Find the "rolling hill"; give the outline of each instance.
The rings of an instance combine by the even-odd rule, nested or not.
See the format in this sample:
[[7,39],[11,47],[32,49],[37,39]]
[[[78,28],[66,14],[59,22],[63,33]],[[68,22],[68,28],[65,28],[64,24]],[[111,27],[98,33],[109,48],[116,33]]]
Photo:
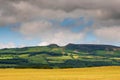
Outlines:
[[0,68],[74,68],[87,67],[104,66],[120,66],[120,47],[109,45],[104,45],[86,44],[71,44],[71,43],[65,46],[59,46],[56,44],[51,44],[47,46],[38,46],[28,47],[20,48],[2,49],[0,51]]

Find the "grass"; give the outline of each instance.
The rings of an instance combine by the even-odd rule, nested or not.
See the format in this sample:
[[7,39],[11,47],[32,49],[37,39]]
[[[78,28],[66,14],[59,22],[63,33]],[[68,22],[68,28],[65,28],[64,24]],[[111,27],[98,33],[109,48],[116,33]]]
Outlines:
[[100,67],[88,68],[84,68],[68,69],[0,69],[0,80],[120,80],[120,67],[115,66],[113,67]]
[[29,60],[34,63],[40,63],[47,64],[47,62],[43,56],[39,55],[34,55],[36,56],[29,57]]
[[56,56],[54,57],[47,57],[47,59],[56,60],[64,60],[73,59],[69,56]]
[[64,63],[65,60],[69,60],[73,58],[70,56],[55,56],[53,57],[47,57],[48,62],[51,63]]
[[15,57],[16,56],[10,55],[0,55],[0,59],[11,59]]

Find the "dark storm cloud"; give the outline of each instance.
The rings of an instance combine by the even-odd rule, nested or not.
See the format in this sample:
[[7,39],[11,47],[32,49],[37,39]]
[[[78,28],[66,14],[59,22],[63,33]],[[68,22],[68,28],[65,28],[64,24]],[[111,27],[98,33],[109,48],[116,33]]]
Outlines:
[[0,0],[0,25],[3,25],[13,23],[20,22],[24,22],[37,18],[41,18],[56,19],[63,19],[69,17],[77,18],[78,17],[83,16],[93,18],[96,23],[97,24],[101,24],[103,26],[111,26],[115,25],[119,26],[120,24],[120,0],[86,0]]
[[[120,19],[120,8],[119,10],[120,5],[120,1],[118,0],[104,0],[106,1],[102,0],[0,0],[0,11],[2,11],[2,16],[12,16],[14,15],[17,19],[22,18],[23,13],[22,15],[20,14],[19,13],[19,9],[18,11],[15,7],[14,9],[13,3],[17,5],[18,4],[22,2],[24,3],[24,2],[29,4],[30,5],[35,6],[40,9],[47,9],[55,11],[57,10],[61,10],[68,13],[72,12],[76,10],[82,10],[83,13],[87,11],[87,15],[91,16],[92,15],[88,13],[92,11],[96,12],[94,14],[94,16],[98,19]],[[81,15],[81,13],[78,14]],[[24,17],[26,17],[25,15]]]

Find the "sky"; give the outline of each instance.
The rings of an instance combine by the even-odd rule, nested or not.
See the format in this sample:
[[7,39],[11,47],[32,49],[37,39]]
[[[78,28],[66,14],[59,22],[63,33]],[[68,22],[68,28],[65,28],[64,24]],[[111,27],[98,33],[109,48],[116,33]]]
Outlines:
[[30,46],[42,46],[50,44],[57,44],[61,46],[67,45],[68,43],[83,44],[103,44],[120,46],[120,0],[0,0],[0,49],[3,48],[12,48]]

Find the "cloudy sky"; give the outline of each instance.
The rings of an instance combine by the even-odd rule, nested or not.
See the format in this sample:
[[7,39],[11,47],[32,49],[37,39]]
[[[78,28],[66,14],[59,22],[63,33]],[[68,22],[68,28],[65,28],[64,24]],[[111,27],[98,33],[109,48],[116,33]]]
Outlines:
[[53,43],[61,45],[65,45],[69,43],[88,44],[104,44],[115,45],[120,46],[120,0],[0,0],[0,48],[11,48],[15,47],[34,46],[38,46],[45,45]]

